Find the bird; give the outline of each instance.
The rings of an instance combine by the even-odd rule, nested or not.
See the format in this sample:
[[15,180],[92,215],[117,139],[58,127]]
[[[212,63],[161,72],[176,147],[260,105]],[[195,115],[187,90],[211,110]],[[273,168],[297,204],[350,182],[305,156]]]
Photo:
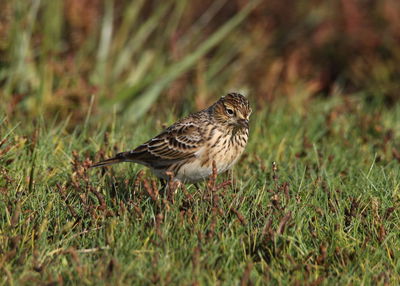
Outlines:
[[212,105],[200,111],[191,114],[179,120],[167,128],[158,135],[130,151],[118,153],[114,157],[94,164],[90,167],[101,167],[123,162],[133,162],[149,167],[155,175],[164,183],[172,178],[179,183],[198,183],[213,174],[213,165],[214,163],[218,174],[222,173],[230,169],[238,160],[244,151],[249,137],[249,119],[252,112],[248,99],[240,93],[232,92],[223,96]]

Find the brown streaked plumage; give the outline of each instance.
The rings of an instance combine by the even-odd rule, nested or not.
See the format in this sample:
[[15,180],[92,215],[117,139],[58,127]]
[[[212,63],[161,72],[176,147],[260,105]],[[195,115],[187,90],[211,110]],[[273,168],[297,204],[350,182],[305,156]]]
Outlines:
[[223,172],[231,168],[243,152],[248,140],[249,132],[248,120],[252,111],[249,105],[249,101],[242,95],[238,93],[231,93],[221,98],[211,106],[201,111],[189,115],[169,127],[160,134],[131,151],[119,153],[113,158],[96,163],[90,167],[100,167],[122,162],[133,162],[142,164],[152,169],[156,176],[161,179],[168,179],[166,172],[173,172],[175,180],[183,182],[197,182],[209,177],[212,173],[212,162],[215,161],[218,173]]

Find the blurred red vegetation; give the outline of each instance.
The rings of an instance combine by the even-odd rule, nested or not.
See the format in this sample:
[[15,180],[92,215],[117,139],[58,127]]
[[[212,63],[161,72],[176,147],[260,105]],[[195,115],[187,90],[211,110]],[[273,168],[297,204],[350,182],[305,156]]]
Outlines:
[[[232,60],[237,67],[230,77],[236,86],[245,86],[260,103],[266,100],[270,101],[282,96],[296,97],[299,91],[307,96],[328,96],[339,89],[343,95],[362,91],[372,97],[380,96],[389,104],[399,100],[400,76],[400,2],[396,0],[367,1],[355,0],[328,1],[316,0],[309,1],[275,0],[263,0],[236,30],[231,43],[239,45],[245,39],[239,54]],[[90,72],[96,64],[96,53],[84,62],[76,63],[76,52],[82,48],[89,37],[99,38],[104,6],[101,0],[64,0],[63,5],[63,49],[49,59],[55,78],[72,78],[60,87],[55,85],[53,92],[59,99],[52,105],[55,110],[66,107],[69,112],[78,106],[89,106],[89,94],[97,90],[91,80]],[[182,55],[182,48],[176,43],[208,9],[217,2],[208,1],[190,1],[185,8],[175,32],[166,46],[166,51],[174,60],[179,61]],[[245,0],[224,1],[203,31],[205,38],[238,12],[249,2]],[[204,80],[198,74],[208,66],[206,57],[194,68],[198,71],[190,72],[174,81],[166,91],[164,99],[182,100],[186,85]],[[10,28],[10,2],[1,2],[0,7],[5,12],[0,15],[0,64],[6,67],[10,60],[7,52],[7,40]],[[116,1],[114,7],[114,20],[116,27],[122,21],[121,16],[127,1]],[[150,1],[145,3],[141,16],[143,20],[157,8],[157,2]],[[41,31],[36,29],[33,46],[42,44],[40,38]],[[199,96],[197,105],[204,105],[207,100]],[[20,92],[15,91],[16,97],[21,98]],[[107,89],[103,93],[113,95]],[[0,79],[0,87],[5,81]],[[161,24],[170,20],[166,18]]]
[[[255,49],[262,45],[264,50],[252,65],[255,71],[247,74],[252,76],[251,80],[258,88],[265,97],[272,99],[277,94],[295,95],[292,83],[299,82],[305,82],[308,91],[312,94],[321,93],[328,95],[332,92],[334,84],[340,80],[345,92],[354,92],[362,90],[368,90],[371,84],[378,84],[375,66],[386,65],[387,61],[399,62],[398,56],[400,39],[399,35],[400,3],[394,0],[372,1],[347,0],[337,1],[287,1],[271,0],[264,2],[253,14],[247,23],[246,29],[253,31],[253,35],[257,33]],[[383,95],[390,101],[399,99],[398,92],[398,83],[391,88],[385,90]],[[388,63],[387,68],[392,76],[388,81],[395,82],[396,76],[400,75],[400,66],[394,67]]]
[[64,11],[67,29],[66,34],[70,48],[79,48],[85,42],[86,38],[96,32],[100,25],[101,13],[102,1],[98,0],[65,0],[64,3],[65,7]]

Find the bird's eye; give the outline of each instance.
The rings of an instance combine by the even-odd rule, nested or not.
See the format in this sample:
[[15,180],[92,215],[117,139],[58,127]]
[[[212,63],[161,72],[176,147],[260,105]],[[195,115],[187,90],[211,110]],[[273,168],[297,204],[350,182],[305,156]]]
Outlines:
[[226,110],[227,114],[232,116],[233,114],[234,116],[234,111],[231,109],[227,108]]

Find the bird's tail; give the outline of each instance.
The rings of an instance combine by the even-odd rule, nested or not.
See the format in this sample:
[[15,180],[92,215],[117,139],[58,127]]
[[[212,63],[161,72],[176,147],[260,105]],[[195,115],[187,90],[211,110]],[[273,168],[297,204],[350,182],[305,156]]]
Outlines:
[[98,167],[102,167],[115,164],[118,163],[125,162],[126,160],[124,153],[119,153],[113,158],[107,159],[96,163],[90,166],[90,168]]

